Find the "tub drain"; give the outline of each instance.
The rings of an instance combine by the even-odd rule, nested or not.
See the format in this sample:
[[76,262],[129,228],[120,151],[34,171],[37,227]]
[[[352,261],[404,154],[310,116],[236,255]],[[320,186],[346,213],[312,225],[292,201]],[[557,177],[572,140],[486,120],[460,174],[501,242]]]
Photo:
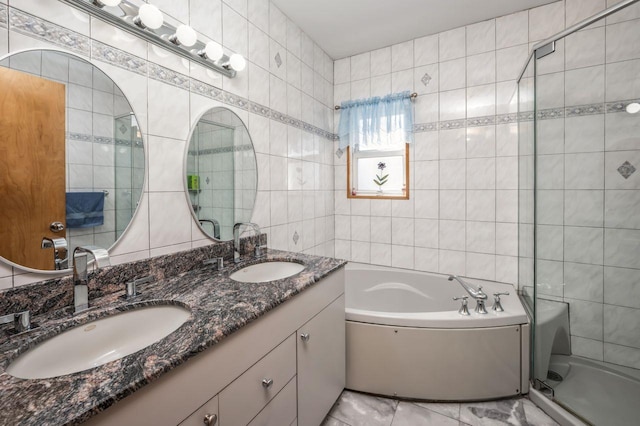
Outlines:
[[563,377],[558,373],[552,370],[548,370],[547,379],[550,380],[558,382],[562,382],[563,381]]

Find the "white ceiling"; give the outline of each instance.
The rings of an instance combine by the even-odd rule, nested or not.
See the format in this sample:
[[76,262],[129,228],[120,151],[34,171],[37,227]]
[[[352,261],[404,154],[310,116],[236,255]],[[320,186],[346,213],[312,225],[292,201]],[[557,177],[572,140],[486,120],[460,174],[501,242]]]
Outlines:
[[277,6],[321,47],[332,59],[338,59],[405,41],[493,18],[549,3],[557,0],[272,0]]

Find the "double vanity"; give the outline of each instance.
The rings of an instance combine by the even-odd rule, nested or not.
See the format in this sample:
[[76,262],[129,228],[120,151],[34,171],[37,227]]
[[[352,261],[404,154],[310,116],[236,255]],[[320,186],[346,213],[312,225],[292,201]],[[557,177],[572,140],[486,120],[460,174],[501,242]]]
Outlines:
[[[246,124],[238,115],[215,100],[192,112],[195,119],[184,154],[184,194],[189,207],[192,246],[198,246],[208,238],[217,241],[204,247],[105,268],[87,274],[86,244],[100,243],[105,254],[119,242],[120,256],[129,252],[121,243],[141,204],[145,185],[145,115],[140,122],[122,90],[98,66],[74,54],[47,49],[20,51],[0,59],[0,76],[18,105],[27,105],[2,123],[11,137],[1,141],[13,153],[6,169],[15,174],[6,190],[8,206],[23,206],[22,210],[6,215],[17,221],[4,224],[12,236],[0,245],[0,260],[18,271],[61,277],[0,291],[0,425],[50,425],[82,423],[105,425],[319,425],[345,386],[345,321],[343,260],[270,250],[262,255],[263,236],[257,226],[251,223],[257,190],[257,160]],[[26,99],[21,87],[47,87],[52,95],[47,114],[27,108],[33,104],[43,105],[42,88]],[[253,229],[253,241],[247,237],[241,226]],[[26,170],[30,180],[28,186],[21,177]],[[237,261],[240,253],[255,253]]]
[[[188,255],[178,254],[112,267],[95,273],[90,284],[92,309],[74,316],[69,307],[57,308],[67,296],[53,297],[50,303],[55,309],[46,310],[42,305],[32,319],[40,325],[32,331],[0,339],[0,424],[63,424],[83,422],[99,425],[147,424],[216,425],[319,425],[345,386],[344,262],[335,259],[269,250],[264,258],[245,260],[236,265],[230,260],[222,271],[201,262],[213,249],[201,248]],[[125,284],[116,282],[144,271],[154,276],[152,282],[139,285],[137,297],[125,298]],[[21,291],[45,291],[40,287],[50,285],[68,286],[68,278],[24,287]],[[168,268],[171,258],[182,255],[196,264],[190,269],[185,261],[173,271]],[[19,305],[22,295],[2,294],[0,304],[13,297]],[[106,281],[101,291],[97,291],[100,279]]]

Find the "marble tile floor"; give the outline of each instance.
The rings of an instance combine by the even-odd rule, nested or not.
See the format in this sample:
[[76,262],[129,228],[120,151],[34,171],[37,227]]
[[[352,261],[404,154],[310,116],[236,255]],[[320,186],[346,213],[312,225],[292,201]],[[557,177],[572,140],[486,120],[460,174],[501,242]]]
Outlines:
[[512,425],[521,426],[550,426],[558,424],[527,398],[519,398],[485,402],[465,403],[436,403],[401,401],[389,398],[380,397],[344,390],[321,426],[458,426]]

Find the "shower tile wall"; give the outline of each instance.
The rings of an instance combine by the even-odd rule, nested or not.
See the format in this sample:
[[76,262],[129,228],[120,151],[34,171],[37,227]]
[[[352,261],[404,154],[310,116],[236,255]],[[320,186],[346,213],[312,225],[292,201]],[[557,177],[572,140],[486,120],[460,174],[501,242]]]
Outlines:
[[[334,254],[333,146],[330,134],[333,128],[333,62],[319,47],[276,7],[267,0],[203,0],[155,1],[168,20],[188,23],[199,32],[203,40],[211,39],[221,42],[226,52],[239,52],[248,59],[248,67],[233,79],[227,79],[106,24],[58,1],[20,0],[0,1],[0,54],[31,48],[48,47],[70,51],[90,60],[117,83],[129,100],[139,121],[145,142],[148,176],[140,207],[129,229],[111,251],[113,264],[184,250],[211,243],[194,223],[184,191],[183,160],[190,128],[204,111],[215,106],[225,106],[235,111],[247,125],[253,138],[259,169],[258,193],[253,218],[269,235],[269,247],[327,255]],[[44,279],[42,275],[29,273],[1,264],[0,269],[0,289]]]
[[560,111],[556,118],[539,120],[537,127],[538,137],[538,252],[537,269],[538,293],[540,297],[568,302],[570,306],[572,349],[573,354],[640,369],[640,257],[640,144],[640,116],[625,112],[624,105],[640,99],[640,48],[632,41],[640,37],[640,5],[635,5],[568,37],[557,44],[556,52],[538,61],[537,96],[538,110]]

